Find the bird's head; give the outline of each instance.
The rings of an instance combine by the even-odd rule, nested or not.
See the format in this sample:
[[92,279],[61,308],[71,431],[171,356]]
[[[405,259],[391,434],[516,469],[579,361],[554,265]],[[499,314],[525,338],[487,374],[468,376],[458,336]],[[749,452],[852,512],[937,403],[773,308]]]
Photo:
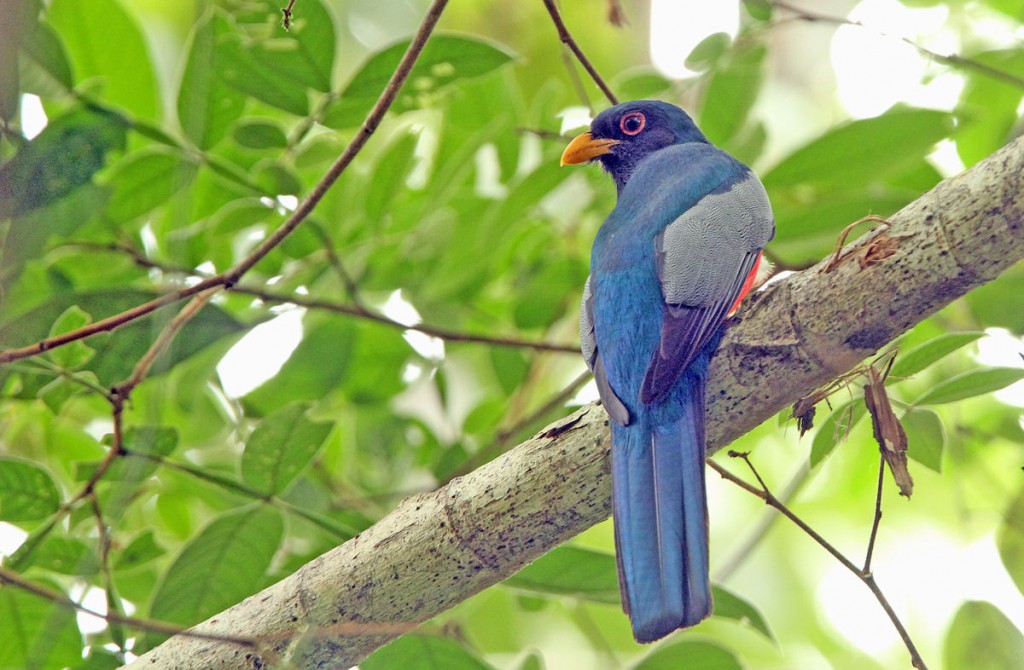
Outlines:
[[585,163],[597,159],[612,176],[620,193],[634,171],[645,158],[668,146],[693,142],[707,143],[707,140],[686,112],[673,104],[652,100],[638,100],[619,104],[601,112],[591,123],[591,130],[574,138],[566,148],[561,159],[561,165]]

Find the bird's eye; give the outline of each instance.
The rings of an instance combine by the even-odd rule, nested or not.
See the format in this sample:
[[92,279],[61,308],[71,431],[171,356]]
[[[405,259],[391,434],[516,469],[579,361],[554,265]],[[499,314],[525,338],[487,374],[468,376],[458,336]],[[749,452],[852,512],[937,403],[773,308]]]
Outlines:
[[625,135],[633,136],[638,134],[644,129],[646,121],[644,113],[639,112],[632,112],[623,116],[620,121],[620,129]]

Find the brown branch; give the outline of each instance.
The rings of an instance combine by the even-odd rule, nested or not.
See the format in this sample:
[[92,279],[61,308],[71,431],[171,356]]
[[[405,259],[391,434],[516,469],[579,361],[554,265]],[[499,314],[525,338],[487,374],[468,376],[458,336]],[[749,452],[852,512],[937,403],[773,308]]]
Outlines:
[[556,28],[559,38],[573,53],[595,83],[612,105],[618,104],[618,99],[607,85],[571,35],[560,14],[554,0],[542,0]]

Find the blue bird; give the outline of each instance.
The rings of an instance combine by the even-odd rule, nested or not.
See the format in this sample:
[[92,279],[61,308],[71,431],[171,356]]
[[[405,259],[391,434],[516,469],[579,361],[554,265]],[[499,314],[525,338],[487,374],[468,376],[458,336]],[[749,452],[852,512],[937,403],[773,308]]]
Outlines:
[[635,640],[647,643],[704,620],[712,611],[708,559],[708,525],[705,480],[705,379],[710,358],[721,340],[724,322],[753,285],[761,262],[761,251],[774,235],[774,220],[765,189],[749,168],[711,144],[682,109],[661,101],[643,100],[619,104],[597,115],[589,131],[573,139],[562,156],[562,165],[599,161],[617,185],[618,203],[596,234],[581,312],[581,347],[611,421],[613,504],[618,571],[624,611],[630,616]]

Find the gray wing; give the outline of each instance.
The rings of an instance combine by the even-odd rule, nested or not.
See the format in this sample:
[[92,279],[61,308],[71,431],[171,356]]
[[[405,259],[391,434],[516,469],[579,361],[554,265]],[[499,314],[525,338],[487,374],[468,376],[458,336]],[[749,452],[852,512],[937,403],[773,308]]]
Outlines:
[[752,173],[747,172],[744,177],[710,193],[670,224],[655,240],[657,271],[666,305],[663,317],[659,349],[649,365],[641,391],[641,401],[650,403],[664,398],[682,372],[715,334],[740,294],[745,280],[754,267],[762,249],[774,235],[774,222],[769,201],[763,186]]
[[586,363],[594,375],[596,384],[603,404],[610,417],[617,422],[623,425],[629,425],[631,418],[628,410],[612,389],[607,378],[603,362],[598,352],[593,322],[593,296],[591,288],[591,277],[588,276],[584,289],[580,313],[580,332],[581,350]]

